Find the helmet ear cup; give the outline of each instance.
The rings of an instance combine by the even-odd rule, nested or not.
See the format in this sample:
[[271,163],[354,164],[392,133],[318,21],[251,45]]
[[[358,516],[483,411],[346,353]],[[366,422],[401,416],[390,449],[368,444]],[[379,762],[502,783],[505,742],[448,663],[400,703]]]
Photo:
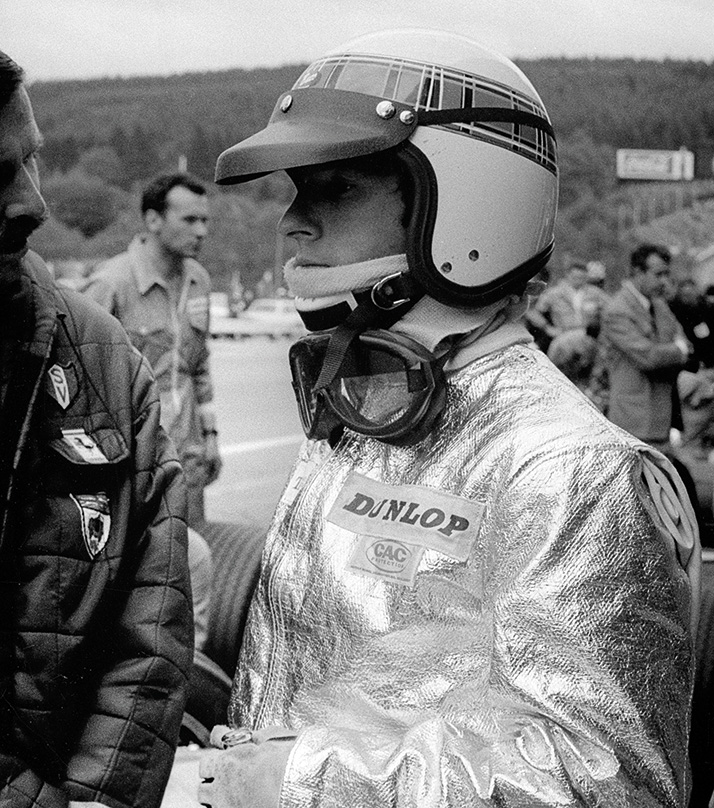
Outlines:
[[[519,209],[518,202],[529,202],[529,191],[524,188],[523,198],[502,199],[511,222],[504,217],[495,227],[488,222],[487,200],[481,201],[469,186],[470,173],[468,165],[462,165],[463,189],[449,182],[442,192],[442,182],[427,154],[413,142],[414,138],[395,149],[395,156],[410,176],[407,204],[410,214],[408,223],[407,258],[409,269],[418,285],[430,296],[446,305],[457,308],[473,308],[488,304],[519,290],[547,264],[553,249],[552,235],[557,197],[557,179],[544,171],[530,187],[532,203],[525,213]],[[533,221],[528,234],[518,230],[518,222]],[[474,245],[488,245],[487,254],[482,257]],[[448,244],[449,253],[443,253],[442,243]],[[461,255],[453,256],[460,246]],[[435,245],[435,235],[441,236]]]

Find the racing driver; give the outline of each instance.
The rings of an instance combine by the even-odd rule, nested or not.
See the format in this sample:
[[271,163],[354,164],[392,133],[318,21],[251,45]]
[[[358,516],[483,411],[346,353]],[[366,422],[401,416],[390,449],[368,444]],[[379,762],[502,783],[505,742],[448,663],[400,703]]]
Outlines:
[[285,169],[297,191],[279,229],[297,248],[284,273],[310,333],[291,347],[290,363],[306,441],[270,528],[234,684],[227,726],[213,729],[214,751],[203,759],[200,801],[215,808],[400,808],[586,806],[686,806],[689,787],[687,751],[699,556],[694,516],[680,480],[664,456],[608,422],[532,343],[523,322],[531,279],[550,258],[557,199],[556,142],[547,113],[531,82],[511,62],[458,35],[409,30],[370,34],[315,61],[280,99],[266,128],[222,153],[217,164],[217,182],[229,185]]

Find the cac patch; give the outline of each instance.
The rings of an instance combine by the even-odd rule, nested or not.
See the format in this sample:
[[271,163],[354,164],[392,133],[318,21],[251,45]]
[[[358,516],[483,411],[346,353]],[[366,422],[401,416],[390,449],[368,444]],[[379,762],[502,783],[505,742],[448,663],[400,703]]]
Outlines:
[[65,411],[74,399],[78,390],[78,382],[76,373],[72,364],[65,366],[60,365],[56,363],[49,368],[47,372],[46,387],[48,393],[59,405]]
[[373,577],[386,579],[405,586],[414,586],[419,565],[425,550],[412,544],[391,539],[376,539],[370,536],[361,536],[351,555],[349,566],[351,570]]
[[80,514],[81,526],[84,543],[90,558],[94,559],[103,549],[108,541],[111,525],[109,502],[107,495],[103,491],[95,494],[85,494],[69,495],[76,504]]

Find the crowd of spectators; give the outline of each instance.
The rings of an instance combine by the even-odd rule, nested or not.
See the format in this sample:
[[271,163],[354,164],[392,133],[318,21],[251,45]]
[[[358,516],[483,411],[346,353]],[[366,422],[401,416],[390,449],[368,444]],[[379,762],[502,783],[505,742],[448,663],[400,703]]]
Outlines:
[[548,286],[527,312],[527,323],[533,337],[557,367],[614,423],[675,459],[693,494],[698,487],[692,476],[708,475],[704,487],[710,494],[698,497],[699,503],[709,515],[714,461],[714,285],[702,286],[690,275],[673,278],[670,252],[660,245],[642,244],[631,253],[629,273],[618,289],[607,283],[607,274],[603,263],[572,261],[561,280]]

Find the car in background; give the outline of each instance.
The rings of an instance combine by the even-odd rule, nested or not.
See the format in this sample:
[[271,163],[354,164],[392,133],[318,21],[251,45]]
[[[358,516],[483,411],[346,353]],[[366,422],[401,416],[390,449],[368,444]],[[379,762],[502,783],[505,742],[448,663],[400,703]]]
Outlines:
[[228,293],[223,292],[211,292],[209,299],[210,318],[213,319],[231,316]]
[[239,339],[256,336],[262,336],[274,339],[281,338],[296,338],[306,333],[301,319],[295,308],[293,299],[288,297],[275,297],[273,298],[257,298],[245,309],[235,316],[219,315],[211,316],[210,328],[212,337]]

